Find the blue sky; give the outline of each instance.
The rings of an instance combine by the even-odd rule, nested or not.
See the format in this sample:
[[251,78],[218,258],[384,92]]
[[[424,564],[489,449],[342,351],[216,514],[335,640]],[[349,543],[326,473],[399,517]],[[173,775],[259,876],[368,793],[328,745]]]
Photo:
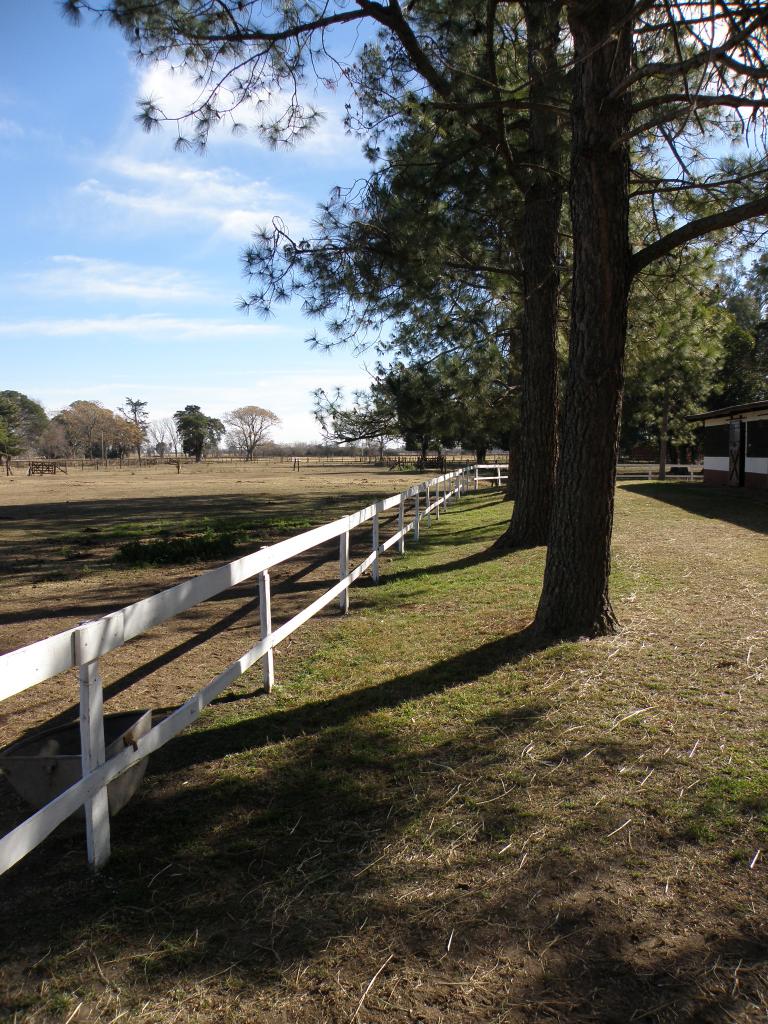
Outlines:
[[345,97],[324,92],[316,100],[328,115],[316,135],[291,152],[270,152],[254,133],[235,139],[223,132],[212,139],[206,156],[174,153],[172,127],[147,136],[134,121],[137,96],[152,94],[170,110],[181,110],[192,89],[190,82],[162,67],[136,66],[119,32],[86,20],[78,29],[63,20],[54,0],[25,0],[4,10],[3,62],[0,68],[0,219],[3,243],[0,249],[0,389],[13,388],[37,398],[51,412],[77,399],[97,400],[115,410],[128,395],[148,401],[151,418],[163,417],[192,402],[212,416],[246,404],[266,405],[284,420],[275,438],[288,441],[318,437],[309,394],[314,387],[365,386],[368,378],[364,362],[339,349],[330,355],[310,351],[303,341],[313,326],[291,305],[266,322],[237,312],[235,303],[248,285],[240,273],[239,255],[254,229],[279,215],[299,235],[334,184],[349,184],[367,171],[356,141],[345,135],[339,119]]

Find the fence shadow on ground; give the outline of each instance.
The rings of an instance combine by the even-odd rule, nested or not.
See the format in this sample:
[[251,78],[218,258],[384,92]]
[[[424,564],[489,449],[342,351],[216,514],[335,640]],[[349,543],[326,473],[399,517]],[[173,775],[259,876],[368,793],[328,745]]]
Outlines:
[[680,483],[628,483],[623,486],[626,491],[643,495],[676,507],[687,512],[706,518],[717,519],[760,533],[768,533],[768,492]]
[[[371,687],[295,707],[272,710],[244,722],[217,721],[178,738],[154,757],[151,782],[114,822],[114,860],[96,879],[85,870],[81,830],[74,822],[5,878],[0,924],[5,969],[20,964],[27,986],[56,986],[62,975],[76,978],[79,987],[141,988],[149,1000],[221,979],[223,1000],[230,982],[239,1000],[253,999],[255,1020],[300,977],[302,1020],[351,1020],[357,998],[378,966],[392,954],[381,980],[403,974],[407,1011],[395,1019],[450,1020],[555,1019],[606,1024],[627,1020],[727,1021],[751,999],[756,1001],[767,936],[732,924],[735,908],[703,910],[694,934],[681,934],[677,943],[653,943],[653,913],[637,923],[627,919],[619,875],[635,878],[638,850],[600,840],[614,825],[603,804],[594,814],[595,843],[585,844],[564,811],[542,854],[523,844],[540,822],[526,810],[528,794],[552,785],[545,772],[498,794],[499,773],[508,774],[549,709],[540,699],[510,695],[509,706],[481,715],[450,736],[412,742],[405,722],[394,730],[374,713],[449,693],[531,653],[525,633]],[[575,764],[573,785],[599,792],[591,767],[603,755],[610,764],[633,753],[612,740]],[[17,1007],[9,985],[0,1005],[11,1020]],[[504,836],[514,837],[515,855],[498,856]],[[485,792],[460,794],[468,779],[490,787]],[[521,849],[531,849],[531,870],[517,870]],[[489,977],[467,996],[467,978]],[[335,983],[341,969],[348,989]],[[211,760],[216,774],[199,769]]]

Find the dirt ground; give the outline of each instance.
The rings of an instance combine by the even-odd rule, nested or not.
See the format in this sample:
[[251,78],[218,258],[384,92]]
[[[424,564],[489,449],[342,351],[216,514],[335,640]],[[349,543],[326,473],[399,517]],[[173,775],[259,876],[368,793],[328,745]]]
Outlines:
[[[767,496],[647,480],[617,489],[612,598],[622,625],[616,637],[532,647],[522,640],[541,588],[543,549],[500,554],[492,548],[511,509],[490,492],[459,504],[403,558],[387,561],[381,587],[356,586],[350,616],[326,615],[296,632],[277,659],[278,684],[270,695],[253,697],[260,678],[245,678],[153,759],[140,793],[113,821],[113,857],[95,877],[85,865],[82,825],[72,820],[0,880],[0,1020],[15,1024],[326,1024],[627,1024],[767,1024],[768,1008],[768,505]],[[371,472],[318,475],[299,501],[288,484],[256,482],[252,483],[193,488],[175,504],[172,478],[162,493],[127,503],[122,492],[75,504],[70,522],[28,499],[4,508],[18,541],[2,546],[6,566],[15,558],[20,584],[5,583],[18,617],[3,623],[4,636],[41,635],[124,603],[202,568],[124,569],[109,560],[121,538],[189,531],[191,519],[244,521],[249,543],[361,506],[373,494],[393,493],[412,479]],[[209,603],[104,660],[110,706],[157,706],[180,699],[245,646],[258,630],[252,587]],[[278,586],[284,611],[335,573],[330,565],[296,564]],[[19,704],[15,721],[32,724],[36,714],[75,714],[73,678],[33,691],[48,703],[33,713]],[[0,832],[22,812],[4,789],[0,793]]]
[[[376,498],[400,492],[420,477],[366,465],[304,466],[297,473],[289,462],[184,465],[180,474],[173,465],[127,470],[71,469],[67,475],[0,477],[0,653],[5,653],[107,613],[183,581],[229,559],[183,565],[132,567],[113,562],[119,544],[126,539],[172,536],[198,531],[205,524],[246,524],[246,533],[234,557],[363,507]],[[255,580],[220,595],[161,626],[103,659],[101,667],[108,712],[145,707],[164,708],[179,704],[252,644],[259,631],[257,589]],[[77,680],[74,671],[0,704],[0,747],[44,723],[56,723],[76,716]],[[336,579],[334,559],[338,541],[273,570],[273,625],[278,625]],[[353,533],[353,549],[363,550],[370,538],[370,525]]]

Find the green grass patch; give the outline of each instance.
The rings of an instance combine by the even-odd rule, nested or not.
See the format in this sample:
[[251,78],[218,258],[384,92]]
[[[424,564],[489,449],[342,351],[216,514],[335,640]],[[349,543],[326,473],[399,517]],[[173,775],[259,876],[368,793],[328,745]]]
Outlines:
[[202,533],[181,537],[145,541],[135,540],[120,545],[115,556],[115,561],[131,566],[185,564],[231,558],[236,550],[236,541],[234,536],[228,533],[220,533],[209,529]]
[[242,549],[250,550],[312,526],[312,522],[305,518],[271,518],[256,520],[243,517],[185,520],[172,527],[161,521],[151,524],[120,524],[109,529],[112,537],[131,536],[135,538],[119,545],[114,556],[114,562],[131,566],[185,564],[231,558]]
[[695,807],[686,818],[683,827],[683,838],[696,843],[716,842],[725,836],[742,834],[746,831],[752,834],[756,842],[768,843],[768,756],[757,761],[742,755],[733,758],[730,764],[718,772],[701,787],[695,799]]

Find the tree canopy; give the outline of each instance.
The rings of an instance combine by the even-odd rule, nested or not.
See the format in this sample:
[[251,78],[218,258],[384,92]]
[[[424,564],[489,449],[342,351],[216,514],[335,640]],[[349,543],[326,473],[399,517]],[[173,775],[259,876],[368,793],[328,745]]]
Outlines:
[[3,432],[0,441],[1,450],[8,454],[17,454],[23,451],[34,451],[39,439],[48,424],[48,418],[41,404],[16,390],[0,390],[0,418]]
[[173,417],[181,442],[183,454],[194,457],[196,462],[200,462],[206,449],[215,449],[225,432],[225,426],[219,419],[205,415],[198,405],[188,405],[176,412]]
[[243,453],[247,461],[252,460],[258,447],[264,445],[270,438],[271,428],[279,425],[281,420],[273,411],[254,405],[249,405],[231,411],[224,414],[223,421],[227,431],[227,436],[234,449]]
[[47,431],[43,437],[44,446],[47,451],[59,448],[63,436],[68,454],[85,458],[115,456],[122,456],[141,445],[143,436],[140,428],[133,422],[105,407],[99,402],[84,400],[76,400],[56,415],[53,421],[62,431]]
[[369,390],[355,392],[352,405],[345,405],[342,392],[338,389],[331,397],[321,390],[315,392],[315,415],[327,439],[334,443],[375,442],[382,453],[387,440],[401,439],[407,449],[418,450],[424,458],[429,450],[458,446],[475,450],[482,461],[489,446],[507,446],[516,412],[515,393],[507,384],[505,361],[495,348],[480,353],[470,362],[464,356],[442,354],[429,361],[407,363],[396,361],[386,368],[381,367]]

